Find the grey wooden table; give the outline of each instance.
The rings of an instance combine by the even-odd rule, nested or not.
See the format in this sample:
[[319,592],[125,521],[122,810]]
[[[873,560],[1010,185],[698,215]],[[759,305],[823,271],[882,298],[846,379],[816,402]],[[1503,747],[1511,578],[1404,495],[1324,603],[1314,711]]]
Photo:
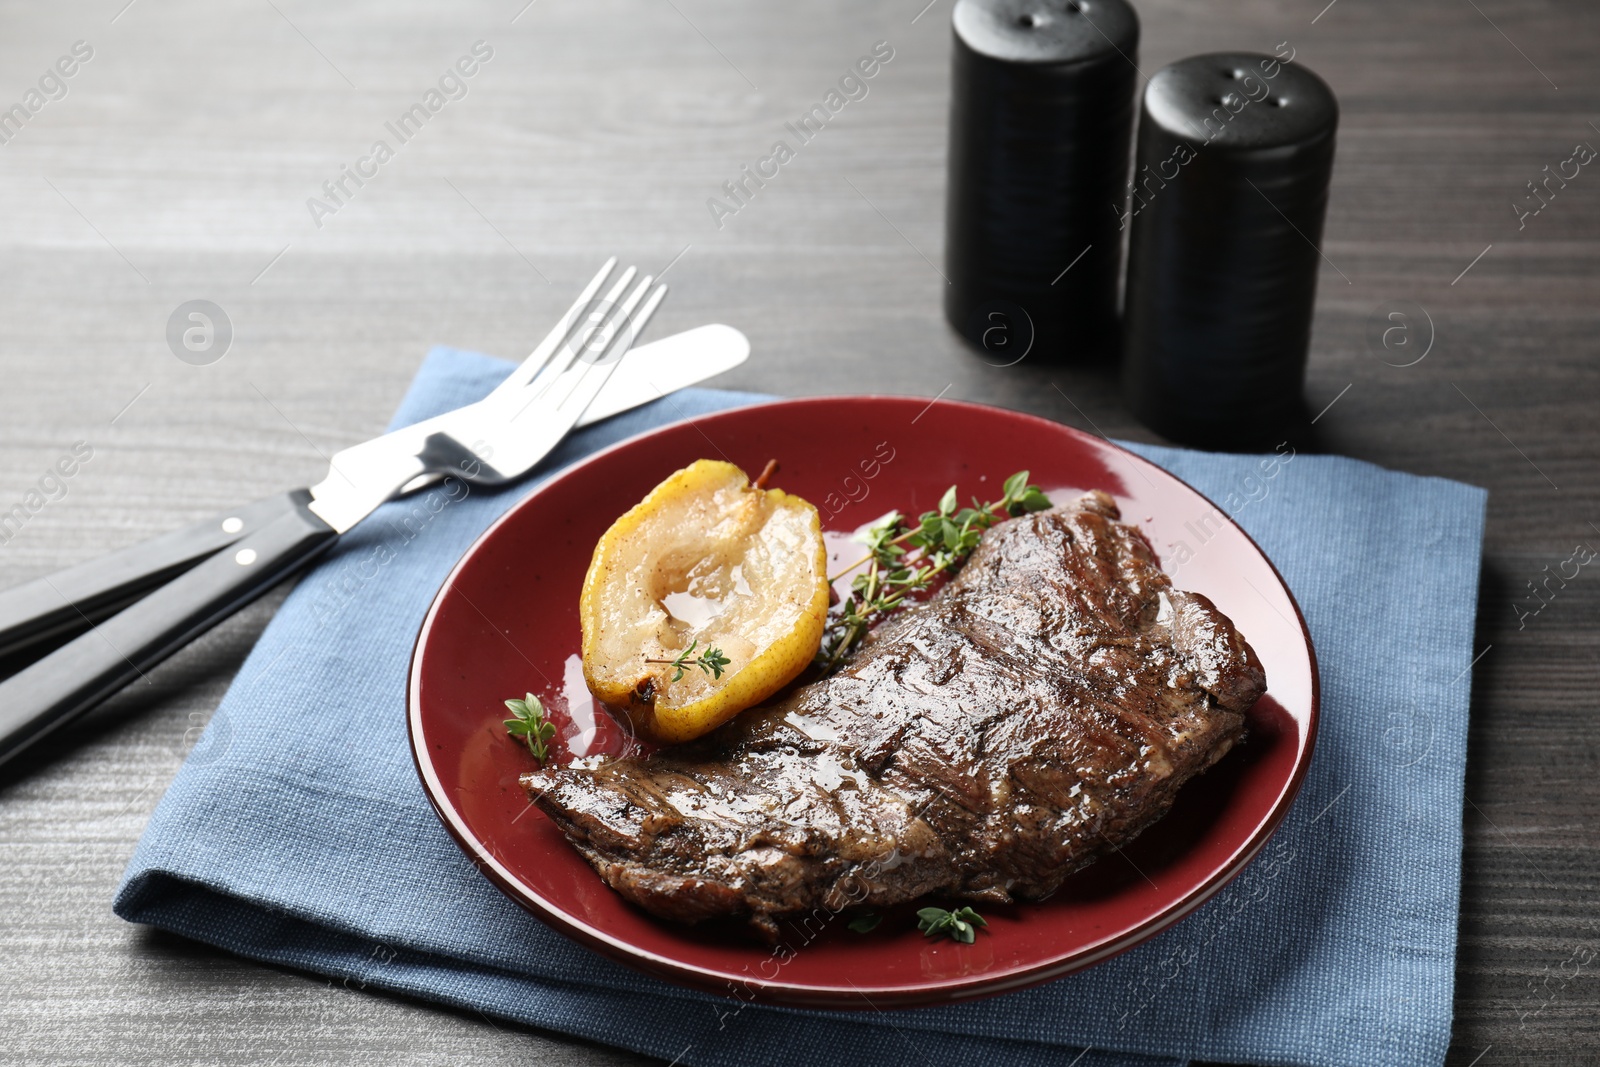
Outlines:
[[[339,5],[296,0],[99,0],[0,7],[0,107],[45,82],[36,113],[0,147],[0,396],[0,513],[26,497],[58,458],[83,441],[93,454],[0,549],[0,582],[10,584],[187,522],[238,501],[317,479],[324,455],[379,430],[427,346],[437,342],[519,356],[606,252],[633,257],[675,283],[656,335],[710,321],[730,321],[752,337],[754,358],[722,384],[795,395],[870,390],[992,401],[1118,436],[1153,439],[1128,417],[1104,369],[985,365],[950,335],[938,309],[950,0],[742,5],[711,0],[486,0]],[[1596,688],[1600,686],[1600,580],[1588,569],[1531,616],[1528,585],[1600,535],[1600,362],[1600,174],[1585,168],[1532,217],[1511,208],[1582,140],[1600,146],[1600,9],[1573,0],[1252,0],[1141,0],[1143,73],[1195,51],[1288,47],[1333,85],[1344,107],[1308,391],[1321,447],[1402,469],[1471,481],[1492,489],[1473,703],[1453,1064],[1594,1063],[1600,1055],[1600,985],[1593,962],[1600,943]],[[187,649],[83,725],[83,745],[6,777],[0,798],[0,1061],[30,1063],[622,1063],[627,1054],[265,967],[121,923],[107,904],[146,818],[281,596],[270,597]],[[895,50],[882,72],[748,204],[718,228],[705,204],[879,40]],[[421,130],[336,200],[323,190],[480,39],[493,51]],[[1400,369],[1378,359],[1365,338],[1374,308],[1402,298],[1426,307],[1437,334],[1426,360]],[[202,297],[224,308],[234,334],[225,357],[203,367],[176,359],[165,334],[175,308]]]

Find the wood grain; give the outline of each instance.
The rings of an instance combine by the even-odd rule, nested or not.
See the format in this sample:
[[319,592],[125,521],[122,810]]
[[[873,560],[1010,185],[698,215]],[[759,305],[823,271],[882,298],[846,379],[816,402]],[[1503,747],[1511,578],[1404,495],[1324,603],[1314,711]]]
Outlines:
[[[939,303],[949,3],[908,0],[770,5],[655,0],[346,4],[99,0],[4,7],[0,103],[10,103],[78,39],[96,54],[0,153],[7,222],[0,234],[0,510],[10,507],[75,440],[92,444],[95,458],[0,551],[0,581],[9,584],[319,475],[324,455],[379,430],[430,343],[521,355],[605,253],[671,269],[659,333],[725,320],[751,335],[755,357],[721,384],[793,395],[874,390],[989,401],[1115,436],[1154,439],[1129,419],[1105,368],[985,365],[942,324]],[[1343,109],[1308,392],[1319,448],[1491,488],[1467,779],[1465,868],[1453,1064],[1590,1064],[1600,1043],[1600,978],[1563,961],[1600,951],[1599,719],[1600,579],[1587,570],[1520,629],[1513,605],[1581,540],[1600,545],[1599,310],[1600,171],[1586,169],[1520,230],[1510,202],[1582,140],[1598,145],[1600,8],[1550,0],[1335,0],[1144,0],[1141,72],[1199,51],[1290,45],[1336,89]],[[32,1063],[624,1063],[623,1053],[251,964],[115,920],[107,902],[147,816],[277,600],[250,609],[179,655],[0,788],[0,1020],[6,1061]],[[705,204],[878,39],[893,43],[895,58],[749,205],[716,229]],[[496,51],[451,103],[319,230],[305,204],[479,38]],[[236,338],[221,362],[198,368],[173,358],[163,332],[176,305],[203,296],[227,310]],[[1367,319],[1383,300],[1421,302],[1438,335],[1423,363],[1392,368],[1367,348]]]

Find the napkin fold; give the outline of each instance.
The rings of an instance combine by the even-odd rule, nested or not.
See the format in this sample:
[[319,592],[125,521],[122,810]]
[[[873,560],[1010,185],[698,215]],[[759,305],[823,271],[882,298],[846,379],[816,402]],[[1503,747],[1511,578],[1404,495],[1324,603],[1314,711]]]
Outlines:
[[[403,702],[412,640],[436,589],[477,535],[530,489],[530,484],[450,498],[442,490],[382,507],[297,586],[266,630],[148,824],[114,902],[115,913],[254,958],[568,1033],[692,1065],[811,1064],[1159,1067],[1192,1059],[1317,1067],[1442,1064],[1449,1041],[1459,894],[1463,781],[1474,618],[1486,495],[1481,489],[1330,456],[1298,455],[1264,481],[1256,458],[1129,445],[1223,505],[1273,559],[1304,610],[1320,660],[1324,718],[1303,793],[1275,838],[1241,876],[1184,921],[1119,958],[1037,988],[965,1004],[902,1011],[841,1013],[749,1006],[667,984],[607,960],[553,932],[502,895],[463,857],[428,806],[409,757]],[[512,365],[480,354],[436,348],[424,363],[393,422],[401,426],[480,398]],[[753,394],[687,390],[571,435],[534,475],[533,483],[592,451],[667,422],[767,399]]]

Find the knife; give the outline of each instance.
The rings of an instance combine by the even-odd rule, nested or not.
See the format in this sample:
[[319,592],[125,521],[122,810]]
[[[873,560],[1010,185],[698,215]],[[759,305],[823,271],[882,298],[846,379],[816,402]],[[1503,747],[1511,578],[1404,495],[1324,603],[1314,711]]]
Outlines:
[[[288,513],[304,508],[310,500],[310,491],[302,488],[279,494],[219,513],[196,523],[0,592],[0,656],[10,656],[50,640],[75,634],[112,615],[195,564]],[[737,328],[713,323],[633,348],[604,385],[578,424],[580,428],[698,383],[740,365],[749,357],[749,342]],[[411,493],[436,479],[420,478],[405,487]]]
[[0,766],[11,762],[58,729],[136,679],[190,641],[331,549],[342,535],[401,492],[409,480],[427,473],[448,474],[479,485],[503,485],[526,476],[568,435],[614,373],[668,291],[630,265],[612,280],[619,259],[612,255],[556,325],[512,374],[485,398],[423,421],[424,435],[407,426],[342,450],[330,460],[329,477],[309,489],[309,498],[193,566],[0,683]]

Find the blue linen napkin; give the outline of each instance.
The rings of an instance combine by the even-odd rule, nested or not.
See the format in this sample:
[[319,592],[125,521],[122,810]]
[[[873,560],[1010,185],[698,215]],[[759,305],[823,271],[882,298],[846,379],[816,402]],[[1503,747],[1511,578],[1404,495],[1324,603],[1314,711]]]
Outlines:
[[[749,1006],[672,986],[609,961],[553,932],[500,894],[464,857],[440,825],[417,783],[405,735],[403,700],[411,643],[430,600],[459,555],[529,487],[389,504],[343,539],[332,555],[301,582],[269,625],[147,826],[113,905],[117,913],[250,957],[451,1004],[692,1064],[1027,1065],[1155,1067],[1196,1059],[1331,1067],[1442,1064],[1451,1026],[1470,668],[1485,492],[1452,482],[1397,473],[1339,457],[1299,455],[1264,481],[1254,458],[1130,445],[1225,506],[1277,564],[1305,612],[1320,659],[1324,706],[1320,737],[1305,788],[1279,833],[1244,874],[1183,922],[1117,959],[1041,987],[962,1005],[902,1011],[835,1013]],[[476,353],[434,349],[394,418],[403,425],[483,396],[511,365]],[[594,450],[668,421],[760,400],[754,395],[692,389],[571,435],[534,480]]]

